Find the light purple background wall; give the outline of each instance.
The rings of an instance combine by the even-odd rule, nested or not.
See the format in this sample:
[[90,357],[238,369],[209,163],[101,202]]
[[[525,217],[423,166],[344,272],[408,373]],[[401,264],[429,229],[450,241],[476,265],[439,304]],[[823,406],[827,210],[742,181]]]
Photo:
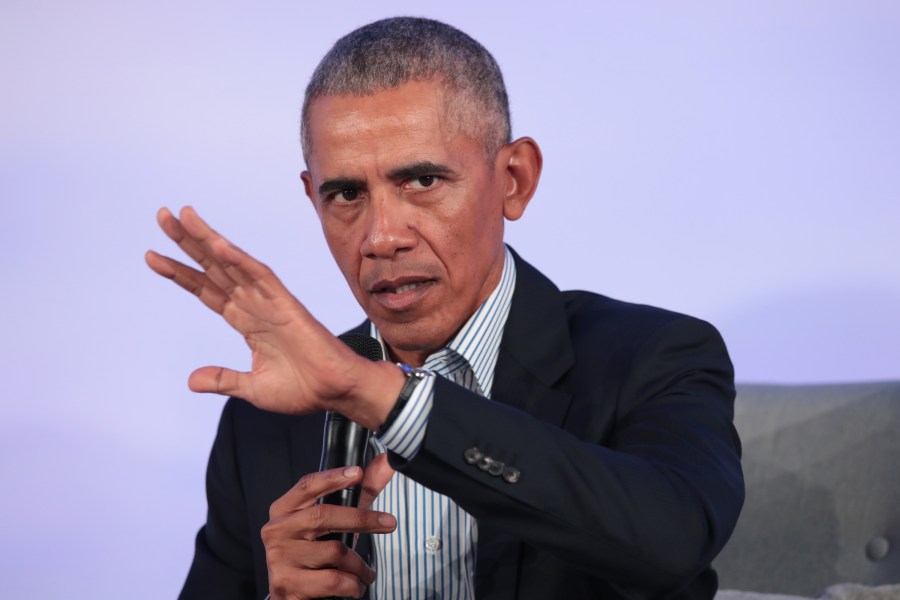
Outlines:
[[543,147],[546,166],[542,185],[524,220],[508,228],[509,242],[564,287],[578,287],[700,315],[719,326],[731,348],[740,381],[847,381],[900,377],[900,201],[900,6],[896,2],[578,3],[455,2],[452,8],[417,2],[257,2],[5,2],[0,10],[0,183],[2,187],[2,418],[0,422],[0,597],[174,598],[190,561],[193,534],[204,518],[203,470],[223,400],[192,395],[184,385],[189,371],[204,364],[247,365],[243,342],[194,300],[143,266],[145,248],[173,251],[153,222],[157,207],[192,203],[221,231],[268,263],[327,326],[338,332],[361,318],[331,260],[297,176],[302,166],[297,140],[298,109],[304,85],[318,59],[337,36],[374,18],[407,13],[437,17],[463,28],[492,50],[507,75],[516,135],[532,135]]

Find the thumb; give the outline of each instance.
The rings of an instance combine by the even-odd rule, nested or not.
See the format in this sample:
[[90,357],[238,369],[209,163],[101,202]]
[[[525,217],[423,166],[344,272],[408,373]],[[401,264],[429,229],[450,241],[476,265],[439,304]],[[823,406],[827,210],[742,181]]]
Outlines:
[[370,507],[374,500],[389,482],[395,472],[388,462],[387,458],[387,453],[385,452],[373,459],[367,466],[365,470],[362,485],[359,507],[366,509]]
[[250,393],[249,374],[222,367],[207,366],[197,369],[189,376],[188,385],[191,391],[205,393],[215,393],[230,396],[236,396],[253,403],[253,398],[249,397]]

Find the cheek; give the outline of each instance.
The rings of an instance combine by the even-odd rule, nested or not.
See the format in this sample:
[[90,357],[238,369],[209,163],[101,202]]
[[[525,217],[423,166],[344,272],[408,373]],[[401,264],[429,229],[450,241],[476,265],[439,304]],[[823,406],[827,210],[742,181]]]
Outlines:
[[449,225],[447,229],[456,241],[458,253],[465,253],[467,248],[481,248],[494,245],[498,242],[498,237],[502,237],[503,223],[502,207],[486,196],[473,199],[464,206],[460,207],[452,217],[447,220]]
[[431,228],[431,239],[451,273],[451,277],[466,289],[473,285],[472,281],[482,280],[485,275],[484,270],[488,268],[499,244],[502,240],[503,230],[502,212],[491,208],[483,198],[477,198],[472,203],[456,205],[455,210],[442,212],[440,219],[435,219],[436,226]]
[[360,254],[358,250],[358,244],[354,244],[350,233],[346,228],[340,227],[330,227],[323,225],[323,231],[326,242],[335,261],[341,271],[353,286],[358,268]]

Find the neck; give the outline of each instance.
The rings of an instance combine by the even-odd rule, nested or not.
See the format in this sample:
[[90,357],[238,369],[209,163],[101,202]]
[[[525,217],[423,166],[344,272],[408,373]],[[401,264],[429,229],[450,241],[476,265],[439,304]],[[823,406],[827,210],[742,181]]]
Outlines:
[[439,349],[416,351],[406,351],[397,349],[386,343],[390,360],[416,367],[422,367],[428,357]]

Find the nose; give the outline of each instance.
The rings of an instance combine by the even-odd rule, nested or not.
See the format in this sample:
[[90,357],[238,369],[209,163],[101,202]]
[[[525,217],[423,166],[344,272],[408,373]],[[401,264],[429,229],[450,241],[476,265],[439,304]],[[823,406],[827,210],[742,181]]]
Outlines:
[[410,250],[415,247],[417,241],[416,232],[410,221],[410,207],[391,194],[380,194],[376,197],[374,193],[367,208],[367,232],[359,250],[364,257],[388,259],[393,257],[398,253]]

